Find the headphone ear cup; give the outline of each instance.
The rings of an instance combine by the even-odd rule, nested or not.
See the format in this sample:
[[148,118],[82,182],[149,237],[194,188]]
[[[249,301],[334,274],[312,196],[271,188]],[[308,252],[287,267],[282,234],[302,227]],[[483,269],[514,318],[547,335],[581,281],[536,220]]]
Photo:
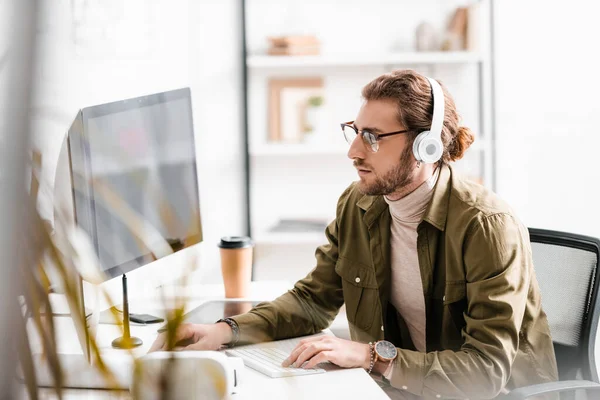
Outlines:
[[443,146],[440,140],[430,135],[430,131],[424,131],[419,134],[413,143],[413,153],[416,160],[428,164],[438,162],[443,153]]
[[429,131],[424,131],[420,133],[419,133],[415,139],[413,143],[413,154],[416,160],[419,161],[423,161],[423,159],[422,155],[420,151],[420,144],[425,137],[429,134]]
[[424,163],[431,164],[437,162],[441,158],[443,151],[443,147],[441,142],[436,138],[428,137],[423,139],[420,143],[419,148],[419,152]]

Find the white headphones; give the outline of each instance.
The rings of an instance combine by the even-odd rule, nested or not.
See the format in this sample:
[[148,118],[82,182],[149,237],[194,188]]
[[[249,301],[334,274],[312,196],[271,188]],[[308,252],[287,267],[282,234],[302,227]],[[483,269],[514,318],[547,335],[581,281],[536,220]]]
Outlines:
[[441,135],[443,126],[445,109],[445,101],[443,91],[441,87],[437,81],[431,78],[427,77],[432,89],[433,109],[433,115],[430,130],[421,132],[415,139],[413,146],[413,154],[417,161],[429,164],[437,162],[442,157],[443,151],[443,145],[441,139]]

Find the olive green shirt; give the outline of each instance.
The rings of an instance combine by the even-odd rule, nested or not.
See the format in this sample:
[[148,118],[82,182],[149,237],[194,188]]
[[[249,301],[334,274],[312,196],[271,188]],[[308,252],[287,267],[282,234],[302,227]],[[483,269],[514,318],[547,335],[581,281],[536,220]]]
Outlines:
[[528,232],[506,204],[484,187],[463,179],[448,166],[443,165],[432,199],[417,229],[417,250],[425,301],[426,321],[426,352],[416,351],[404,322],[389,301],[390,291],[390,212],[382,196],[362,195],[355,183],[347,188],[338,201],[336,218],[326,229],[328,244],[318,247],[316,254],[317,266],[292,289],[275,300],[258,305],[248,313],[234,317],[240,328],[241,342],[274,340],[316,333],[330,326],[341,306],[345,305],[352,340],[365,343],[385,339],[395,344],[398,351],[390,381],[393,386],[427,398],[493,398],[507,389],[557,380],[556,362],[547,319],[541,305],[541,297],[533,266]]

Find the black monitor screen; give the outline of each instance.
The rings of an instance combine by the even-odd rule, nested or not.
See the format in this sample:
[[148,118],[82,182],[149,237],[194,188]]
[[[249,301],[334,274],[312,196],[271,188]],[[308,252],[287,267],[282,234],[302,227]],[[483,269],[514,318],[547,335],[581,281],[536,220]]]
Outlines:
[[76,223],[90,235],[103,269],[112,278],[146,264],[161,256],[150,250],[167,243],[174,252],[199,242],[202,238],[190,91],[186,88],[107,104],[84,108],[69,131],[69,143]]

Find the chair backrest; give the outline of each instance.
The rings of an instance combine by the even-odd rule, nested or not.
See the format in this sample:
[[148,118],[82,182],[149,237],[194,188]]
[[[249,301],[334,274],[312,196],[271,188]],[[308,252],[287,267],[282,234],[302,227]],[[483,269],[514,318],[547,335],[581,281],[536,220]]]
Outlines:
[[594,356],[595,340],[597,330],[600,307],[598,301],[598,266],[600,255],[600,239],[568,233],[529,228],[534,265],[542,296],[542,304],[548,318],[556,355],[560,380],[577,379],[585,379],[599,382]]

